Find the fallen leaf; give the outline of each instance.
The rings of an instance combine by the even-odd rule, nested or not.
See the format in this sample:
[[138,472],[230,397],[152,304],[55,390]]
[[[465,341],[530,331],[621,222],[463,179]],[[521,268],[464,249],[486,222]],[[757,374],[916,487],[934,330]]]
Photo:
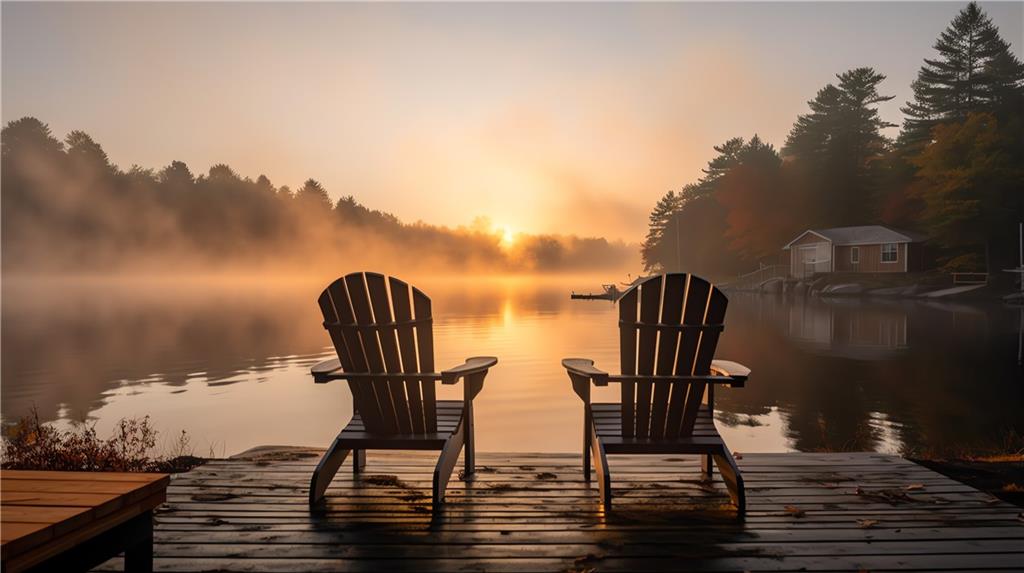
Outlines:
[[865,529],[870,528],[878,524],[879,522],[878,520],[870,519],[858,519],[856,521],[859,527]]
[[784,507],[785,513],[795,518],[801,518],[805,516],[806,512],[792,505],[788,505]]
[[542,472],[535,475],[536,479],[541,480],[553,480],[557,479],[557,475],[553,473],[549,472]]
[[733,456],[735,460],[742,460],[743,458],[742,454],[738,452],[734,452],[734,456]]
[[924,484],[916,483],[915,484],[911,484],[904,487],[903,489],[906,491],[914,491],[921,490],[925,488]]

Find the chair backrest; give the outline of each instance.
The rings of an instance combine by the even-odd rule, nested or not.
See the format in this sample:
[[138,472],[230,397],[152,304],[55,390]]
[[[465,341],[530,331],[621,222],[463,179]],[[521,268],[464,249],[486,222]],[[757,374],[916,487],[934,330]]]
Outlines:
[[[728,299],[722,292],[700,277],[680,273],[648,277],[631,288],[619,299],[620,333],[620,363],[623,375],[687,376],[708,374],[723,324]],[[698,412],[704,397],[706,383],[687,381],[667,381],[663,382],[622,382],[622,436],[654,439],[684,437],[692,435]]]
[[[396,278],[368,272],[357,272],[335,280],[320,295],[318,302],[342,367],[346,373],[365,373],[376,374],[395,373],[410,374],[435,372],[430,299],[419,290]],[[435,380],[401,376],[375,376],[349,380],[355,409],[359,414],[367,432],[386,435],[403,434],[420,435],[437,431]]]

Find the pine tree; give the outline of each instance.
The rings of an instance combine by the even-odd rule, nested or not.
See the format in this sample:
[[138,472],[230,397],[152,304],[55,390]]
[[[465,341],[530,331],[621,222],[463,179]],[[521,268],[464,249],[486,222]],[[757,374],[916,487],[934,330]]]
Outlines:
[[880,119],[876,106],[894,97],[879,94],[878,87],[886,77],[871,68],[861,67],[837,75],[838,84],[828,84],[818,92],[814,100],[808,102],[810,113],[799,116],[787,139],[783,153],[799,161],[812,179],[811,185],[819,190],[820,198],[814,202],[822,207],[812,223],[823,225],[849,225],[862,224],[875,218],[874,205],[879,189],[881,159],[886,152],[890,143],[881,130],[895,125]]
[[681,195],[670,189],[656,204],[649,216],[649,229],[646,237],[641,246],[641,253],[645,271],[664,269],[664,262],[657,256],[658,246],[662,240],[664,231],[672,217],[681,206]]
[[320,183],[314,179],[311,178],[306,180],[303,186],[296,192],[295,196],[300,204],[307,205],[312,208],[321,209],[328,211],[332,208],[332,203],[330,198],[324,187]]
[[934,47],[939,57],[926,60],[913,84],[914,99],[902,109],[906,116],[900,140],[902,144],[910,146],[930,141],[932,128],[940,122],[963,122],[970,112],[991,112],[1001,119],[1001,115],[1021,103],[1021,93],[1024,88],[1024,64],[1010,51],[1009,46],[1000,36],[998,29],[975,2],[970,2],[941,34]]

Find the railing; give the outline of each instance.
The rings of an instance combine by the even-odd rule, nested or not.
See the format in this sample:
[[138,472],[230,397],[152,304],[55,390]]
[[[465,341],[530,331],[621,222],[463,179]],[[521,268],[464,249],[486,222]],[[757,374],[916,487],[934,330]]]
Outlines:
[[986,284],[988,283],[989,275],[987,272],[953,272],[952,275],[953,285],[973,285]]
[[789,271],[788,265],[767,265],[748,273],[740,275],[735,279],[726,283],[717,285],[721,288],[727,288],[737,290],[751,289],[755,288],[765,281],[774,278],[784,278],[788,277]]

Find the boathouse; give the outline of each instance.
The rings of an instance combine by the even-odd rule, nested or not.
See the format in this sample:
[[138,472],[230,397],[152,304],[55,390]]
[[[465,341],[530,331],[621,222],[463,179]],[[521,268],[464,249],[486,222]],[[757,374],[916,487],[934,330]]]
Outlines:
[[905,273],[924,269],[923,243],[926,238],[919,234],[878,225],[820,229],[807,229],[782,248],[789,252],[790,275],[799,278],[808,277],[818,273],[844,272],[851,273]]

